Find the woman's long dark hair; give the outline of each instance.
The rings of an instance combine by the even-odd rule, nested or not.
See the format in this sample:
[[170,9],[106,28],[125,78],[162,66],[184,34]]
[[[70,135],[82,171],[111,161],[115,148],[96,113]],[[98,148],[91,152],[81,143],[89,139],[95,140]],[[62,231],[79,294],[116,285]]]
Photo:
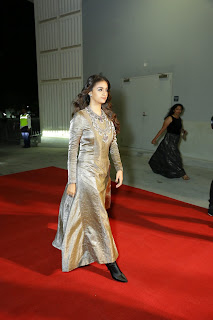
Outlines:
[[174,104],[169,110],[167,114],[164,119],[165,119],[169,116],[172,116],[174,113],[175,110],[179,105],[182,109],[182,113],[184,110],[184,106],[181,104]]
[[104,112],[105,112],[109,119],[113,121],[116,131],[118,134],[120,131],[120,124],[115,113],[112,110],[111,97],[110,90],[111,86],[109,80],[105,77],[101,75],[91,75],[87,80],[87,81],[82,90],[78,95],[76,99],[73,103],[74,107],[74,110],[73,115],[80,110],[85,109],[90,103],[90,98],[89,93],[93,88],[95,84],[99,82],[104,81],[107,83],[108,87],[108,96],[106,101],[105,104],[102,104],[102,108]]

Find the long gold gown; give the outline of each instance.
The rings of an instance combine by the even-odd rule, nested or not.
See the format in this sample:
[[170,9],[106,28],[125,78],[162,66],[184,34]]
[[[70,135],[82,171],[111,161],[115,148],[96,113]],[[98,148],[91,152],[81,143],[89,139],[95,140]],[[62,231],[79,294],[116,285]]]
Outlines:
[[[110,152],[116,171],[123,170],[117,143],[115,129],[112,121],[110,121],[102,109],[102,116],[99,116],[92,111],[90,106],[76,113],[70,124],[70,135],[68,155],[68,182],[61,200],[59,212],[57,233],[52,245],[62,251],[62,271],[67,272],[81,266],[87,265],[96,261],[101,264],[111,263],[117,260],[118,252],[112,234],[107,213],[105,209],[105,195],[107,184],[109,177],[109,152]],[[67,186],[69,183],[76,183],[76,194],[74,198],[66,194]]]

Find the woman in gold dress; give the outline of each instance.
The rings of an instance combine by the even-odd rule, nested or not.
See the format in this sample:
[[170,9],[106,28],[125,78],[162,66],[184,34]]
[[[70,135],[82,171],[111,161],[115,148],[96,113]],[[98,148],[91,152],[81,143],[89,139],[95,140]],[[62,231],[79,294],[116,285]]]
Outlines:
[[89,77],[83,89],[74,103],[74,115],[70,125],[70,134],[68,156],[68,181],[60,204],[57,233],[52,245],[62,251],[62,271],[67,272],[79,267],[87,265],[95,262],[106,265],[114,279],[121,282],[127,282],[125,275],[121,272],[116,262],[118,252],[112,234],[107,213],[105,209],[105,197],[106,189],[109,177],[109,151],[116,170],[116,187],[121,187],[123,180],[123,169],[118,148],[116,136],[116,130],[119,131],[119,123],[111,108],[110,82],[104,77],[99,75],[94,75]]

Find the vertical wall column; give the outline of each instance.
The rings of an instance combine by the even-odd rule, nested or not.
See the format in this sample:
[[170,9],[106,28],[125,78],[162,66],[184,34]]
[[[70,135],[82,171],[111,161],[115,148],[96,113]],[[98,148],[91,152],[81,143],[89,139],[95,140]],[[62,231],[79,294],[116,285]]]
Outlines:
[[71,115],[73,110],[72,106],[72,102],[75,98],[82,88],[83,68],[82,45],[82,7],[81,0],[34,0],[35,14],[36,36],[38,74],[39,102],[41,128],[44,134],[51,136],[61,136],[66,135],[69,128],[69,123],[71,119]]

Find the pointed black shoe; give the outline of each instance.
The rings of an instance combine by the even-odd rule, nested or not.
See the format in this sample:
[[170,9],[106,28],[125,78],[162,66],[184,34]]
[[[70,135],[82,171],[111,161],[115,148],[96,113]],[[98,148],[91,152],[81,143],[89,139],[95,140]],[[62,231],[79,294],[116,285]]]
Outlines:
[[106,264],[107,267],[110,272],[113,279],[120,282],[128,282],[127,278],[125,276],[121,271],[118,266],[116,262],[112,262],[114,263],[110,263]]
[[213,216],[213,205],[209,205],[208,214],[211,216]]

